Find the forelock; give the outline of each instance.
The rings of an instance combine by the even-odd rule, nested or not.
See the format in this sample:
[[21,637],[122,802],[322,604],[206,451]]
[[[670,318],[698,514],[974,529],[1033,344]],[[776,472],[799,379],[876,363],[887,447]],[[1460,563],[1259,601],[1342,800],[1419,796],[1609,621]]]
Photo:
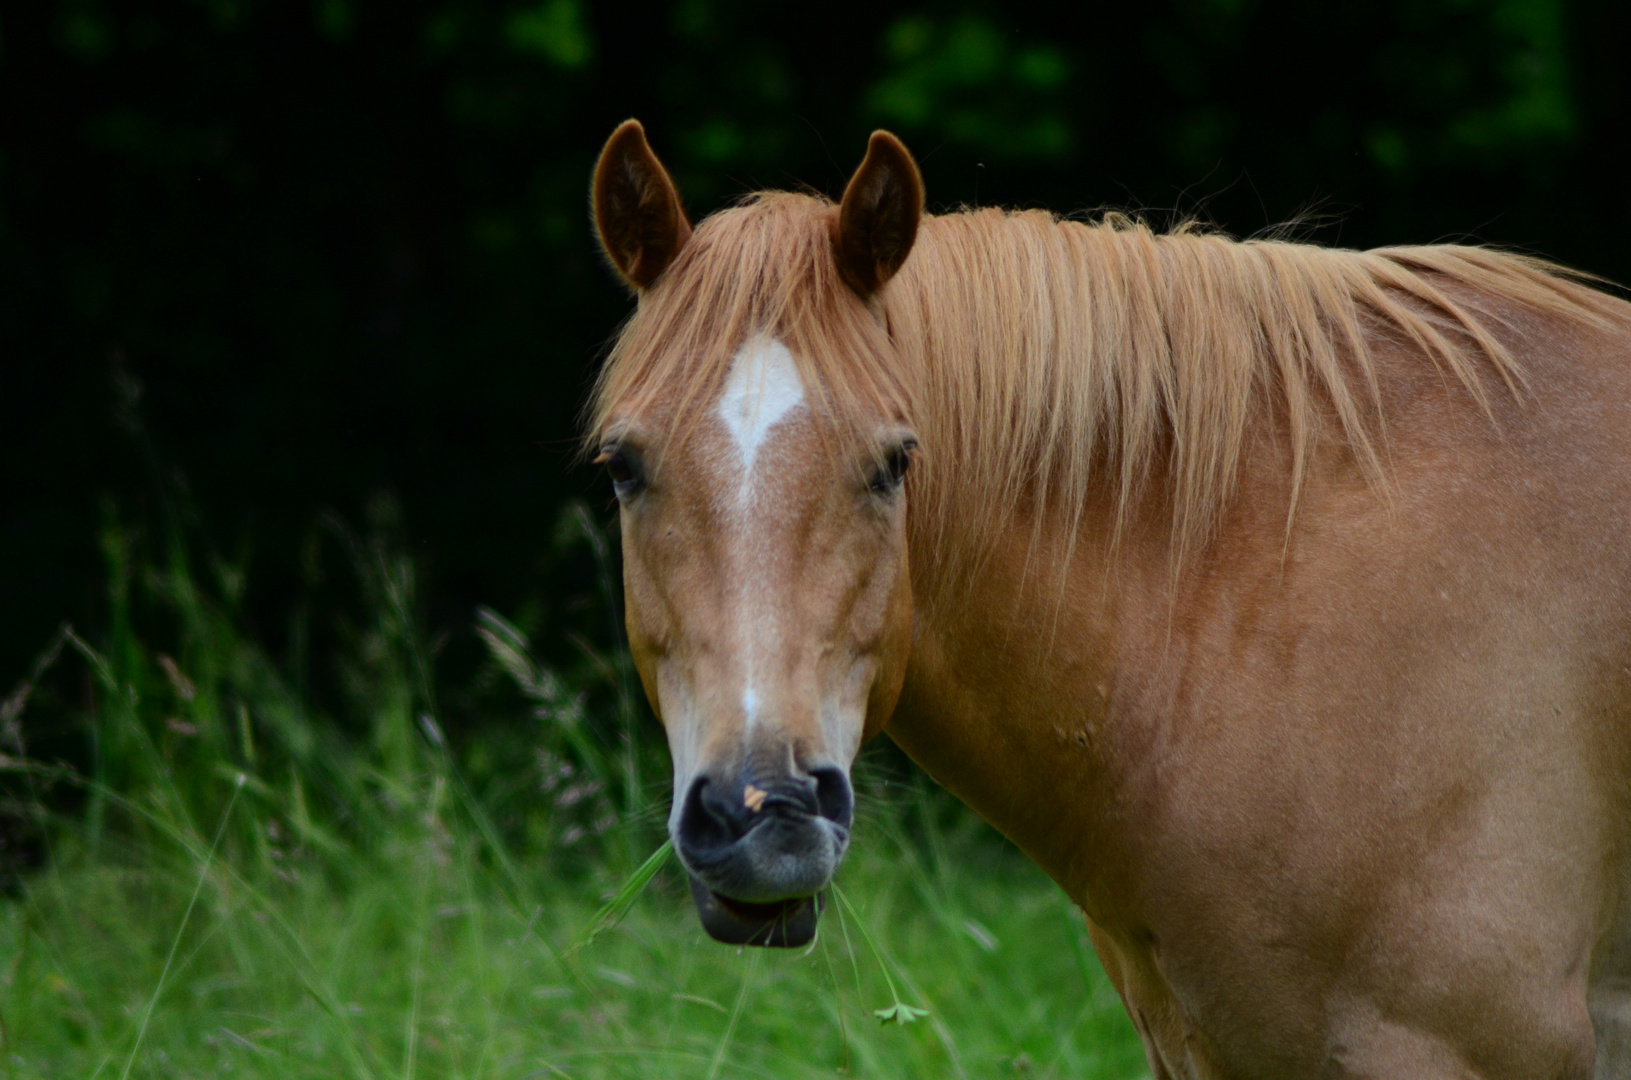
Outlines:
[[817,416],[828,421],[824,428],[870,436],[863,426],[880,415],[907,421],[911,408],[900,372],[894,370],[887,334],[879,320],[840,278],[830,236],[836,208],[826,199],[800,194],[765,191],[704,219],[673,265],[641,297],[638,307],[617,335],[596,386],[587,427],[588,447],[599,445],[613,416],[640,416],[662,411],[672,432],[685,429],[720,396],[737,350],[754,336],[766,335],[784,343],[794,358]]

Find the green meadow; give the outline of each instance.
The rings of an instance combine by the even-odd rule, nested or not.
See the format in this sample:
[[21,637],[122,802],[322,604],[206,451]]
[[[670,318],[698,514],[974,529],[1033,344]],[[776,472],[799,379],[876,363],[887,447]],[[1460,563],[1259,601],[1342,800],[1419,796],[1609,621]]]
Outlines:
[[[528,632],[493,610],[431,641],[416,620],[415,565],[388,543],[328,522],[324,541],[348,599],[326,612],[292,599],[290,640],[321,656],[273,658],[239,615],[243,573],[218,559],[195,555],[175,528],[150,541],[111,518],[102,541],[108,567],[107,626],[94,638],[64,626],[0,706],[0,783],[13,857],[0,910],[0,1073],[9,1077],[543,1078],[678,1077],[1138,1077],[1146,1072],[1140,1045],[1093,954],[1079,912],[1032,864],[885,745],[869,747],[856,767],[859,810],[854,842],[811,948],[741,951],[703,936],[662,830],[668,802],[666,750],[608,621],[615,601],[609,544],[580,509],[562,527],[597,571],[602,643],[541,618]],[[442,684],[439,668],[463,649],[461,682]]]

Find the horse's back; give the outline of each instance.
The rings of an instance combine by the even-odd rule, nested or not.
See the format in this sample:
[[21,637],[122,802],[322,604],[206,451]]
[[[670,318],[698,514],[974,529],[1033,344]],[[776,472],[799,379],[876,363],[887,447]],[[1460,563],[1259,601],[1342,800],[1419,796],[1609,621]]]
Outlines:
[[[1505,334],[1528,384],[1516,396],[1491,380],[1488,409],[1402,344],[1378,347],[1387,429],[1387,481],[1380,492],[1340,453],[1316,463],[1290,537],[1269,468],[1251,468],[1212,556],[1167,622],[1152,616],[1145,704],[1196,726],[1150,749],[1162,778],[1143,793],[1163,883],[1194,881],[1147,901],[1188,955],[1203,955],[1233,977],[1196,979],[1195,986],[1282,985],[1287,998],[1258,1006],[1174,991],[1214,1029],[1274,1021],[1316,1043],[1332,1075],[1590,1076],[1631,1076],[1631,583],[1631,324],[1599,330],[1511,312]],[[1239,948],[1210,939],[1214,933],[1253,943]]]
[[1555,1075],[1576,1075],[1581,1006],[1592,1022],[1596,1077],[1631,1077],[1631,526],[1631,316],[1606,329],[1512,312],[1506,338],[1526,379],[1516,399],[1491,387],[1492,426],[1480,411],[1436,405],[1440,425],[1402,422],[1394,428],[1401,443],[1422,430],[1422,469],[1406,487],[1429,526],[1417,606],[1432,609],[1436,585],[1448,613],[1442,646],[1424,649],[1444,673],[1442,687],[1424,686],[1423,716],[1432,714],[1431,696],[1461,684],[1461,716],[1475,743],[1471,776],[1489,786],[1480,842],[1470,846],[1481,868],[1444,876],[1468,884],[1466,926],[1511,937],[1505,963],[1484,972],[1509,984],[1502,995],[1518,1006],[1514,1029],[1548,1029],[1560,1054]]
[[1536,436],[1527,441],[1543,478],[1555,486],[1553,496],[1561,524],[1559,544],[1582,586],[1573,598],[1585,635],[1598,635],[1593,647],[1581,650],[1587,694],[1581,718],[1598,763],[1596,792],[1604,822],[1599,848],[1605,865],[1603,910],[1589,965],[1588,1006],[1595,1031],[1597,1079],[1631,1078],[1631,714],[1627,685],[1631,680],[1631,568],[1631,365],[1631,333],[1595,335],[1577,331],[1559,333],[1563,347],[1534,357],[1541,373],[1555,378],[1554,389],[1535,388],[1544,413],[1536,419]]
[[[1492,1034],[1486,1045],[1502,1047],[1502,1026],[1556,1057],[1531,1061],[1532,1075],[1584,1076],[1582,1015],[1590,1017],[1596,1077],[1631,1077],[1631,459],[1631,317],[1606,330],[1512,311],[1506,337],[1526,381],[1516,397],[1490,386],[1491,425],[1482,410],[1449,403],[1417,373],[1413,388],[1422,422],[1402,414],[1390,427],[1401,468],[1396,503],[1385,512],[1420,547],[1404,546],[1420,566],[1400,572],[1415,588],[1394,592],[1394,603],[1422,618],[1418,632],[1403,634],[1417,658],[1396,657],[1402,670],[1435,671],[1413,682],[1418,717],[1447,716],[1464,730],[1448,741],[1459,750],[1468,808],[1461,823],[1453,812],[1435,819],[1466,834],[1437,853],[1458,852],[1467,864],[1428,873],[1447,898],[1403,904],[1417,932],[1438,933],[1440,956],[1493,998],[1469,1024]],[[1384,545],[1401,534],[1383,526],[1373,538]],[[1523,1060],[1511,1046],[1497,1060]],[[1499,949],[1477,939],[1506,937]]]

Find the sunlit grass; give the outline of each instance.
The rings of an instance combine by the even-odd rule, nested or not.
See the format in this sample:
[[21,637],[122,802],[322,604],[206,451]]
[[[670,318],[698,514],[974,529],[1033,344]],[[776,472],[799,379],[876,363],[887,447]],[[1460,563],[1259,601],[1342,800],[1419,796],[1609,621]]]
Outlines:
[[[545,881],[519,901],[480,866],[468,837],[431,817],[388,863],[353,867],[339,884],[317,867],[293,867],[293,879],[255,887],[232,865],[197,867],[187,853],[127,852],[89,864],[71,853],[29,884],[25,897],[0,906],[0,955],[7,957],[0,990],[10,1076],[132,1075],[609,1077],[802,1076],[848,1072],[870,1076],[1134,1076],[1142,1072],[1142,1053],[1088,947],[1080,917],[1050,883],[1016,855],[981,850],[950,891],[937,888],[897,834],[863,825],[840,882],[889,962],[902,1000],[929,1011],[917,1023],[882,1025],[872,1013],[892,1000],[879,960],[828,911],[815,948],[789,951],[738,950],[705,939],[672,871],[663,872],[622,921],[570,956],[563,955],[594,914],[605,888],[553,888]],[[190,885],[203,881],[196,909],[186,918]]]

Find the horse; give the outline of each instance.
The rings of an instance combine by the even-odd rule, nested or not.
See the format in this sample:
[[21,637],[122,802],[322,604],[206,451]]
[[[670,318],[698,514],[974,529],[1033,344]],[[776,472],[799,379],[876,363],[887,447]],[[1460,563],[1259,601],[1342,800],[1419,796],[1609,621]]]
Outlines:
[[792,947],[812,940],[825,889],[849,844],[854,802],[848,771],[861,744],[883,733],[1042,867],[1085,913],[1093,944],[1141,1037],[1154,1077],[1584,1078],[1631,1074],[1631,308],[1592,279],[1534,258],[1470,245],[1349,250],[1150,225],[1116,213],[1091,221],[985,207],[931,216],[917,165],[897,137],[877,131],[837,204],[813,194],[758,192],[693,225],[638,122],[627,121],[607,141],[592,176],[592,213],[606,257],[638,299],[611,346],[588,407],[586,449],[608,471],[619,506],[628,643],[675,765],[670,833],[708,934],[725,942]]

